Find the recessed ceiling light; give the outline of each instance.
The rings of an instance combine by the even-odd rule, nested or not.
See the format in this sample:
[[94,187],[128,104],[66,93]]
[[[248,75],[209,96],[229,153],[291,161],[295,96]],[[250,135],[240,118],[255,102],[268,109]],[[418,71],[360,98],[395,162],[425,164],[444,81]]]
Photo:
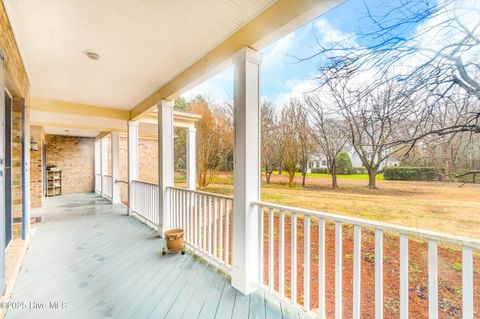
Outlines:
[[100,57],[99,54],[98,54],[94,52],[89,51],[85,51],[86,56],[91,59],[94,60],[99,60]]

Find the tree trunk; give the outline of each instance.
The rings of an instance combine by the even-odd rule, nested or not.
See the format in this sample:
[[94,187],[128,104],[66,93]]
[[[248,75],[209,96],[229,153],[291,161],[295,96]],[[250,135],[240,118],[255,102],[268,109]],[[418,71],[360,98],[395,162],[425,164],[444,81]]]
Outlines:
[[266,177],[266,183],[269,184],[270,184],[271,175],[272,173],[267,172],[265,173]]
[[373,189],[377,188],[376,187],[376,179],[377,171],[375,170],[370,170],[372,171],[368,171],[369,179],[368,188]]
[[331,174],[332,178],[332,188],[338,188],[337,177],[337,176],[336,172],[332,172]]
[[294,180],[295,178],[295,172],[294,170],[293,174],[290,172],[288,172],[289,182],[289,187],[292,188],[295,186]]
[[306,174],[307,174],[306,172],[302,172],[302,185],[303,187],[306,186]]

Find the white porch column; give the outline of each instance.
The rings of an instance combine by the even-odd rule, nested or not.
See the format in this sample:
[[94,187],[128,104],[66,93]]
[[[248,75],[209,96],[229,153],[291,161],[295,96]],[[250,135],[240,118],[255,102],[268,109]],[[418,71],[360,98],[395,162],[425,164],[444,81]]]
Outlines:
[[102,196],[105,192],[105,191],[103,187],[104,185],[103,180],[104,182],[104,176],[109,174],[108,173],[108,154],[109,150],[108,148],[108,144],[103,137],[100,141],[101,145],[101,171],[102,177],[101,192]]
[[120,194],[120,183],[118,182],[120,179],[120,162],[119,164],[120,156],[120,144],[119,146],[120,141],[119,132],[112,132],[112,148],[111,146],[112,152],[112,158],[111,156],[112,164],[112,203],[121,203]]
[[128,214],[130,214],[132,205],[133,197],[133,181],[138,179],[138,121],[129,121],[128,124]]
[[233,56],[234,64],[234,197],[232,235],[232,286],[244,294],[249,294],[257,288],[259,275],[258,226],[258,210],[252,207],[251,202],[260,200],[260,120],[259,97],[259,66],[261,62],[261,53],[249,48],[243,48]]
[[187,185],[188,189],[192,190],[196,190],[196,127],[189,127],[187,130],[187,163],[186,167],[187,177]]
[[94,144],[94,149],[95,153],[94,156],[95,162],[94,166],[95,182],[95,192],[101,191],[101,187],[100,189],[96,186],[100,185],[101,181],[101,176],[99,181],[98,174],[101,174],[101,169],[100,165],[101,161],[100,157],[101,155],[101,146],[99,141],[96,141]]
[[173,101],[163,100],[157,104],[158,110],[158,159],[159,163],[158,167],[159,171],[158,177],[159,183],[159,219],[160,223],[158,230],[159,235],[163,236],[164,232],[170,228],[169,213],[170,208],[167,187],[174,185],[174,145],[173,108]]

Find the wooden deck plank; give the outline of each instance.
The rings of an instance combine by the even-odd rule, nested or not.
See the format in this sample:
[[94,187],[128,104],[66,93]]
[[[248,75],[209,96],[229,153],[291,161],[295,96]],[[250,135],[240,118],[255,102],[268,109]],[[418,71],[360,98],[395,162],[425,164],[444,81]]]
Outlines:
[[198,316],[199,319],[205,319],[214,318],[219,304],[219,301],[222,295],[223,290],[225,285],[228,285],[226,275],[222,274],[217,272],[217,273],[212,283],[206,296],[206,300],[202,307]]
[[204,267],[199,269],[197,273],[192,275],[189,281],[185,283],[185,284],[180,294],[175,298],[174,302],[164,317],[169,319],[182,318],[185,311],[190,305],[190,301],[195,300],[202,300],[206,293],[208,287],[207,283],[202,282],[202,278],[205,279],[208,275],[208,265],[200,260],[199,264],[204,263]]
[[217,273],[217,269],[209,264],[205,272],[202,276],[198,278],[198,284],[196,289],[193,293],[193,297],[184,305],[184,310],[182,314],[182,318],[197,318],[206,302],[209,294],[213,286],[215,279],[221,276]]
[[252,318],[265,319],[266,317],[265,294],[263,290],[257,290],[256,292],[252,293],[251,297],[250,306],[249,312],[250,314],[249,318]]
[[192,267],[189,271],[181,272],[174,284],[171,285],[162,295],[161,299],[157,299],[157,303],[155,307],[149,314],[147,318],[165,318],[174,305],[177,300],[182,294],[188,284],[197,279],[198,276],[201,276],[207,265],[197,262],[192,258]]
[[283,318],[280,302],[277,298],[275,298],[268,293],[264,293],[265,299],[265,306],[266,318],[269,319]]
[[251,295],[246,296],[241,293],[237,291],[236,292],[232,314],[232,319],[238,319],[249,318],[250,301],[250,297]]
[[230,318],[232,317],[233,309],[234,304],[236,295],[236,290],[230,285],[230,281],[228,280],[227,280],[225,285],[224,286],[220,300],[218,306],[215,316],[215,318],[223,319],[224,318]]

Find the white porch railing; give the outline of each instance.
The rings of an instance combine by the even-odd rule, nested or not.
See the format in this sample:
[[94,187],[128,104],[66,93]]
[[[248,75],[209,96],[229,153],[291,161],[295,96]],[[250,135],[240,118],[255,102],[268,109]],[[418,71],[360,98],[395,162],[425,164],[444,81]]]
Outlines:
[[[260,281],[265,288],[278,294],[281,298],[300,306],[306,311],[311,311],[312,304],[318,304],[315,315],[321,318],[326,318],[326,267],[330,272],[331,262],[326,263],[326,249],[334,247],[334,290],[334,308],[335,318],[341,318],[343,310],[342,301],[346,300],[345,295],[351,293],[352,303],[351,314],[344,317],[361,318],[361,279],[362,275],[361,266],[365,255],[362,256],[362,233],[365,237],[363,244],[367,246],[367,240],[374,248],[374,254],[367,256],[374,265],[374,301],[375,318],[383,318],[384,308],[384,251],[383,247],[384,231],[388,233],[389,243],[391,239],[399,241],[399,308],[400,318],[408,318],[409,302],[409,239],[428,241],[428,253],[426,257],[428,276],[428,318],[438,318],[439,304],[439,297],[438,243],[462,246],[462,318],[474,318],[473,295],[473,249],[480,249],[480,241],[466,238],[452,236],[426,231],[302,209],[261,202],[252,203],[259,208],[259,236],[264,239],[259,243],[260,259]],[[353,265],[352,286],[347,292],[342,283],[345,255],[341,247],[345,245],[345,238],[353,238],[353,252],[350,256]],[[311,242],[312,223],[318,231],[318,243]],[[297,260],[299,250],[297,245],[300,239],[303,243],[303,260]],[[311,300],[313,286],[317,286],[314,291],[318,296],[318,300]],[[284,249],[288,245],[289,261]],[[311,250],[318,245],[318,250]],[[287,239],[287,230],[290,235]],[[385,252],[391,254],[390,250]]]
[[100,174],[96,174],[95,177],[95,192],[97,193],[101,193],[102,191],[102,175]]
[[112,181],[112,176],[107,175],[103,175],[102,180],[102,195],[110,199],[112,198],[112,186],[113,188]]
[[159,225],[159,190],[158,185],[150,183],[138,181],[134,180],[136,181],[132,181],[132,190],[130,207],[132,211],[142,218],[154,225],[157,226]]
[[187,244],[203,255],[211,259],[217,264],[228,271],[231,265],[231,226],[233,201],[232,197],[181,188],[169,187],[170,213],[171,228],[182,228],[185,232],[185,239]]

